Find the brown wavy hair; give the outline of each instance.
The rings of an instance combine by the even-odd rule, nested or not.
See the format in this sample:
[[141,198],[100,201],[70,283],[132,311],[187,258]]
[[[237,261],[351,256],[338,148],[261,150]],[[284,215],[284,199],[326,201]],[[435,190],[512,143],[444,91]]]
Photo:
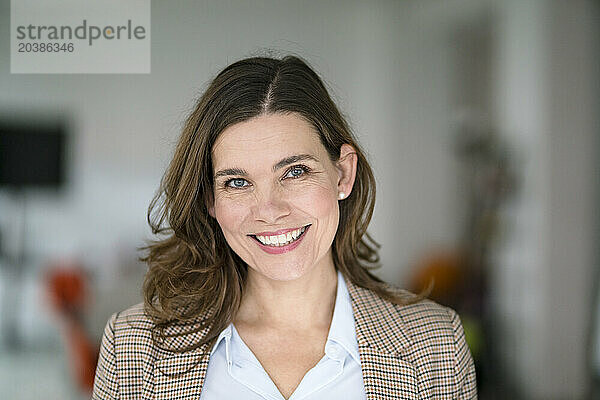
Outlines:
[[213,195],[212,147],[220,133],[232,125],[267,113],[295,113],[306,119],[314,128],[333,162],[338,161],[342,144],[350,144],[355,150],[358,158],[356,177],[352,193],[340,204],[340,221],[332,247],[334,265],[348,279],[356,285],[373,291],[382,298],[397,304],[411,303],[420,300],[420,296],[410,297],[386,284],[369,271],[379,266],[378,243],[366,232],[373,213],[375,198],[375,178],[363,152],[352,134],[346,121],[332,100],[323,82],[305,61],[295,56],[287,56],[281,59],[258,57],[243,59],[228,66],[214,78],[187,119],[170,163],[161,181],[160,188],[148,208],[148,221],[154,234],[163,235],[163,239],[151,242],[144,249],[148,253],[140,259],[149,265],[143,288],[145,309],[155,323],[154,338],[160,342],[194,332],[205,331],[203,342],[182,345],[175,351],[186,351],[214,342],[222,330],[233,320],[241,301],[248,266],[228,245],[216,220],[209,215],[207,205],[211,204]]

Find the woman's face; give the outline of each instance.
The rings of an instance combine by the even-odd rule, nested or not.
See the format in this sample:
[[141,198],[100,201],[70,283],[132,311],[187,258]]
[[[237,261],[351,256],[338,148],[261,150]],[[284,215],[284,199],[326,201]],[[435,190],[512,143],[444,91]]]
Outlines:
[[342,146],[342,157],[337,164],[333,164],[313,127],[297,114],[267,114],[230,126],[220,134],[213,147],[212,154],[214,178],[214,204],[208,208],[212,216],[216,218],[230,247],[246,262],[253,271],[273,280],[293,280],[319,268],[333,267],[331,246],[339,223],[338,192],[350,193],[356,169],[356,155],[350,145]]

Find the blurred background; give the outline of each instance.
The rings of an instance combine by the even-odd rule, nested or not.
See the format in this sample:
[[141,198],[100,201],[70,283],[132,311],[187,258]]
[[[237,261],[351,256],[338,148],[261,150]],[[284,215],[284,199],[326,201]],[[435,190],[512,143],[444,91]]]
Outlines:
[[434,277],[433,299],[459,310],[477,366],[481,399],[600,399],[600,250],[600,217],[598,213],[600,156],[600,18],[598,1],[551,0],[287,1],[152,1],[151,74],[133,75],[47,75],[10,74],[9,44],[10,0],[0,1],[0,349],[0,399],[89,399],[97,350],[105,322],[112,313],[141,301],[141,284],[146,267],[137,261],[138,249],[152,236],[146,224],[146,209],[170,157],[183,121],[209,80],[232,61],[271,50],[280,55],[293,53],[304,57],[321,74],[371,160],[378,182],[377,204],[370,232],[382,244],[380,277],[418,292]]

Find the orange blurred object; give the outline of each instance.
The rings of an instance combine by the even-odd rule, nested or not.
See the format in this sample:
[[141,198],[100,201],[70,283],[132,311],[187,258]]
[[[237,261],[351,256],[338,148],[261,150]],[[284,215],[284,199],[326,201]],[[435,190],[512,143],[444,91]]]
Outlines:
[[99,350],[98,346],[87,332],[83,319],[85,308],[89,301],[89,296],[85,271],[81,266],[75,263],[54,263],[49,265],[46,275],[46,284],[48,296],[53,307],[57,313],[63,339],[70,365],[71,372],[80,389],[87,393],[92,393],[95,371]]
[[428,287],[433,283],[429,298],[447,305],[452,303],[456,298],[461,290],[464,282],[464,267],[465,259],[460,252],[444,251],[437,251],[426,256],[416,267],[410,282],[410,289],[414,292],[420,292]]
[[47,282],[48,292],[53,305],[58,311],[65,310],[79,310],[83,308],[87,300],[85,277],[84,273],[81,269],[76,267],[72,268],[68,268],[54,264],[55,265],[51,265],[47,273]]

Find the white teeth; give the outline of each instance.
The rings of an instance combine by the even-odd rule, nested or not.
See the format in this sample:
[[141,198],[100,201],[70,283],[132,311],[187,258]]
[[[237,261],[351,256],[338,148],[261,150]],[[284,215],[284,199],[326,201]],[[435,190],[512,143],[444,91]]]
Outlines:
[[296,240],[306,229],[306,226],[301,228],[287,232],[288,233],[272,236],[255,236],[262,244],[277,247],[283,246],[288,244]]

